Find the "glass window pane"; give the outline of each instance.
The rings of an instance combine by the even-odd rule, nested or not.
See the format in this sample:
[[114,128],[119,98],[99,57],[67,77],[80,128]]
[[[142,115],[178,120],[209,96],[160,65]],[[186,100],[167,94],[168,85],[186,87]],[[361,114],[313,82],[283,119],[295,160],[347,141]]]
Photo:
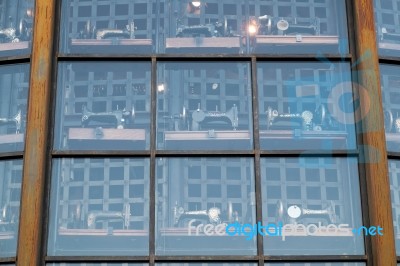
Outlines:
[[392,209],[394,228],[395,234],[396,252],[397,256],[400,256],[400,161],[398,160],[389,160],[389,167],[390,185],[392,205]]
[[157,162],[156,175],[157,179],[156,198],[156,254],[161,255],[256,255],[256,238],[247,239],[245,235],[235,236],[227,235],[226,229],[229,223],[242,223],[255,224],[255,200],[253,162],[250,158],[159,158]]
[[57,159],[53,161],[53,169],[51,203],[50,210],[50,231],[48,243],[48,255],[70,255],[74,256],[85,255],[148,255],[149,201],[149,159],[124,159],[120,158],[104,159],[95,159],[81,158],[79,159]]
[[19,64],[17,65],[1,66],[0,69],[0,152],[5,152],[22,151],[24,148],[24,137],[26,122],[27,101],[29,89],[29,66],[26,64]]
[[30,53],[32,44],[32,40],[34,16],[34,0],[16,0],[12,1],[0,1],[0,56],[5,56],[26,55]]
[[344,63],[280,62],[258,63],[258,77],[260,140],[261,149],[276,150],[340,150],[355,149],[356,145],[353,99],[351,77],[349,65]]
[[66,30],[61,33],[61,51],[65,53],[78,53],[139,54],[162,53],[174,54],[183,53],[192,54],[205,53],[210,54],[293,53],[297,54],[306,53],[316,54],[325,53],[343,54],[348,53],[348,42],[345,5],[345,0],[329,1],[325,0],[289,1],[272,0],[267,2],[260,0],[249,1],[213,0],[192,1],[188,0],[162,0],[150,2],[145,0],[96,1],[92,0],[63,0],[62,11],[62,28]]
[[18,235],[20,204],[20,200],[22,176],[22,160],[12,160],[8,161],[0,160],[0,206],[1,210],[0,221],[0,257],[11,257],[16,256],[16,251]]
[[400,152],[400,92],[399,88],[400,82],[400,67],[392,65],[385,65],[380,65],[381,76],[382,92],[382,96],[384,111],[384,121],[386,136],[387,151]]
[[330,262],[324,263],[313,263],[309,262],[311,263],[266,263],[263,265],[268,266],[363,266],[367,265],[364,263],[360,263],[344,262],[340,263],[338,262],[328,263]]
[[379,54],[385,56],[400,56],[400,27],[399,29],[400,21],[400,2],[396,0],[374,0],[375,10],[375,20],[376,26],[377,40],[379,47]]
[[[358,229],[362,224],[357,165],[357,160],[353,158],[331,158],[327,157],[321,158],[302,157],[298,158],[262,158],[261,163],[263,218],[264,225],[268,231],[264,231],[264,251],[266,255],[355,255],[364,254],[363,236]],[[353,228],[357,228],[357,232],[353,233]]]
[[165,33],[164,25],[166,22],[164,11],[165,7],[165,0],[157,1],[138,0],[98,1],[96,0],[62,0],[62,12],[61,39],[60,48],[63,53],[76,53],[81,54],[86,53],[127,54],[149,54],[158,50],[156,43]]
[[150,86],[151,82],[150,63],[144,62],[127,63],[117,62],[89,62],[85,63],[61,63],[59,67],[57,109],[55,140],[55,147],[64,150],[142,150],[149,148],[150,108]]
[[228,263],[157,263],[154,265],[159,266],[227,266],[231,265],[236,266],[255,266],[258,264],[254,263],[240,263],[230,262]]
[[220,150],[243,150],[252,148],[252,115],[250,75],[250,67],[249,63],[207,62],[168,62],[158,64],[157,107],[157,148],[172,150],[203,150],[207,149]]
[[144,263],[111,263],[99,262],[87,263],[89,262],[81,263],[75,263],[71,262],[73,263],[50,263],[45,265],[48,266],[148,266],[148,264]]

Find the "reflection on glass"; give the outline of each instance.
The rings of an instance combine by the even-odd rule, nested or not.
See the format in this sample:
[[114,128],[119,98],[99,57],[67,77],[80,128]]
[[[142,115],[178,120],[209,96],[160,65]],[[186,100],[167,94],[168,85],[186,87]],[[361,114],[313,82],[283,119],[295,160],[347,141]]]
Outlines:
[[315,262],[305,263],[297,262],[293,262],[289,263],[287,262],[285,263],[264,263],[265,266],[364,266],[365,264],[366,263],[358,262],[325,262],[327,263],[321,262]]
[[400,22],[400,3],[396,0],[374,0],[375,12],[375,20],[376,30],[379,47],[379,54],[387,56],[400,56],[400,30],[399,26]]
[[260,143],[262,149],[275,150],[339,150],[354,149],[356,144],[355,136],[353,99],[351,78],[349,65],[342,63],[301,63],[276,62],[272,63],[259,63],[258,68],[258,75]]
[[119,0],[118,2],[107,0],[99,2],[92,0],[63,0],[62,11],[62,21],[65,31],[61,33],[61,51],[68,53],[130,53],[139,54],[162,53],[181,53],[194,54],[198,53],[219,54],[280,53],[312,53],[348,53],[345,0],[332,1],[322,0],[297,1],[293,0],[286,1],[274,0],[269,1],[257,0],[253,1],[209,0],[194,1],[186,0],[161,0],[150,2],[146,0]]
[[253,160],[246,158],[176,158],[172,159],[160,158],[157,162],[156,174],[157,178],[156,201],[156,254],[161,255],[256,255],[256,238],[246,240],[246,236],[231,236],[226,233],[227,225],[231,223],[255,223],[255,202]]
[[112,159],[58,159],[53,161],[52,191],[50,213],[50,232],[48,244],[48,255],[148,255],[149,193],[149,159],[124,159],[114,158]]
[[4,66],[0,67],[0,145],[0,152],[22,151],[24,148],[24,137],[26,122],[27,101],[29,88],[29,66],[25,64],[21,64],[19,65]]
[[380,67],[381,74],[382,92],[382,97],[384,110],[384,121],[386,136],[387,151],[400,152],[400,92],[399,88],[400,82],[400,67],[391,65],[387,65],[381,64]]
[[252,111],[251,100],[250,67],[248,63],[213,63],[207,62],[201,63],[170,62],[158,64],[157,108],[157,149],[190,150],[210,149],[229,150],[252,149]]
[[11,257],[16,255],[16,250],[18,234],[20,199],[22,175],[22,160],[13,160],[11,161],[0,161],[0,206],[1,210],[0,217],[0,257]]
[[56,128],[55,141],[57,149],[72,150],[143,150],[149,148],[150,103],[150,64],[142,62],[128,63],[107,62],[107,63],[91,62],[93,63],[61,63],[59,69]]
[[282,225],[277,227],[272,226],[264,237],[264,252],[268,255],[325,255],[364,254],[363,235],[353,234],[352,229],[362,226],[361,215],[361,209],[358,180],[357,162],[356,158],[321,158],[301,157],[299,158],[263,158],[261,162],[263,217],[263,225]]
[[142,263],[107,263],[103,262],[91,263],[86,262],[84,263],[54,263],[46,264],[46,266],[148,266],[148,264]]
[[392,205],[393,222],[395,234],[396,252],[397,256],[400,256],[400,161],[398,160],[389,160],[389,167],[390,185]]
[[12,1],[0,1],[0,56],[5,56],[26,54],[30,52],[33,31],[34,11],[34,0],[16,0]]
[[228,263],[157,263],[154,265],[159,266],[227,266],[231,265],[238,266],[255,266],[258,264],[254,263],[240,263],[230,262]]

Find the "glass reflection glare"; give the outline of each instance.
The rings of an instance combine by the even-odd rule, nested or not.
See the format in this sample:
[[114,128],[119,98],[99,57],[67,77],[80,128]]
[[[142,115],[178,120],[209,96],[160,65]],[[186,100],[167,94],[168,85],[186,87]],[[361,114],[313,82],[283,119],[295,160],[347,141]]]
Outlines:
[[400,80],[400,67],[392,65],[381,64],[380,67],[381,78],[382,88],[382,94],[384,118],[384,124],[386,135],[386,140],[387,150],[393,152],[400,152],[400,92],[399,88]]
[[288,227],[282,226],[285,231],[281,233],[282,237],[266,235],[264,239],[264,254],[269,255],[340,255],[348,254],[359,255],[364,254],[363,235],[354,235],[351,228],[357,228],[362,225],[361,216],[361,208],[358,179],[357,162],[356,158],[311,158],[302,157],[298,158],[261,158],[263,224],[273,223],[286,225],[295,224],[305,226]]
[[20,207],[20,200],[22,176],[22,160],[7,161],[3,160],[0,163],[0,174],[1,178],[0,185],[0,247],[0,257],[11,257],[16,256],[16,249],[17,245]]
[[228,223],[255,223],[255,200],[253,163],[251,159],[245,158],[159,158],[157,162],[156,174],[157,178],[156,219],[156,254],[161,255],[256,255],[256,238],[249,240],[244,236],[228,236],[225,231]]
[[101,158],[95,159],[76,159],[58,159],[53,161],[52,192],[50,214],[50,231],[48,243],[48,255],[69,255],[73,256],[84,255],[127,255],[148,255],[149,201],[149,159],[125,159],[119,158],[105,159]]

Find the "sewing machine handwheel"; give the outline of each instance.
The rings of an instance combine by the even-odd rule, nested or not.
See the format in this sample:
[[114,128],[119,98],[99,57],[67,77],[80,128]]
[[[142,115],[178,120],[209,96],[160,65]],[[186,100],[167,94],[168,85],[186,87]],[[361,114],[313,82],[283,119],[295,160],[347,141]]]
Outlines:
[[391,111],[387,109],[384,109],[384,123],[385,131],[389,133],[390,132],[392,131],[393,125],[394,120],[393,115]]
[[320,104],[315,111],[315,123],[320,125],[324,125],[326,117],[326,108],[324,104]]
[[285,218],[285,213],[284,206],[282,200],[278,200],[277,202],[276,209],[276,216],[277,222],[284,222]]
[[224,25],[223,23],[224,36],[227,36],[231,34],[228,32],[228,24],[227,19],[228,18],[224,17]]
[[182,111],[181,117],[183,125],[183,129],[186,129],[187,127],[187,110],[185,106],[183,106]]
[[228,204],[228,209],[227,218],[229,222],[233,222],[234,218],[233,217],[233,209],[232,202],[229,201]]
[[26,20],[22,18],[20,21],[18,30],[19,32],[19,34],[20,38],[25,39],[22,37],[26,37],[28,30],[26,29],[28,29]]
[[329,206],[330,212],[329,210],[329,215],[331,223],[337,223],[337,218],[338,218],[336,214],[336,207],[335,207],[336,205],[334,201],[332,200],[331,199]]
[[267,109],[266,113],[267,115],[267,131],[270,127],[273,119],[272,111],[273,112],[271,107],[269,106]]
[[135,110],[134,105],[132,105],[131,114],[131,121],[132,125],[135,119],[136,113],[135,115]]

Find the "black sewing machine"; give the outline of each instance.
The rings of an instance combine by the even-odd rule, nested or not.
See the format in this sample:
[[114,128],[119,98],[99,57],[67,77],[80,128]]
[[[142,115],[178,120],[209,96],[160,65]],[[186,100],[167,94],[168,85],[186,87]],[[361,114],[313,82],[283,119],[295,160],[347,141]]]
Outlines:
[[306,110],[301,113],[290,113],[290,108],[288,113],[280,113],[276,110],[274,110],[270,107],[268,107],[266,112],[267,118],[267,130],[299,130],[299,129],[308,131],[312,130],[316,131],[327,130],[329,129],[334,130],[338,129],[337,122],[334,121],[331,116],[328,115],[325,105],[321,103],[314,112],[314,113],[308,110]]
[[174,227],[179,227],[184,226],[184,223],[190,220],[196,220],[196,223],[201,224],[199,223],[208,224],[220,224],[224,222],[234,222],[239,220],[238,216],[238,212],[233,210],[232,203],[229,201],[226,216],[226,221],[223,221],[221,217],[221,210],[217,207],[213,207],[207,210],[191,211],[185,211],[183,207],[180,207],[176,204],[173,209],[174,221]]
[[192,130],[197,131],[201,129],[212,129],[220,126],[224,126],[228,125],[230,127],[235,131],[238,126],[238,109],[236,105],[232,105],[234,106],[227,112],[215,111],[206,111],[200,110],[200,107],[196,110],[192,112]]
[[378,28],[380,29],[379,32],[380,40],[383,41],[389,41],[400,42],[400,34],[396,33],[392,31],[390,31],[385,27],[381,27],[383,28]]
[[123,224],[123,229],[129,229],[130,223],[131,212],[129,203],[125,203],[122,212],[112,211],[92,211],[88,213],[87,220],[87,227],[90,229],[96,229],[96,224],[104,221],[111,222],[122,222]]
[[394,132],[396,133],[400,133],[400,117],[398,113],[397,112],[396,119],[394,119],[393,113],[388,109],[384,109],[384,121],[385,131],[388,133]]
[[87,21],[86,26],[82,29],[80,31],[78,35],[79,40],[80,39],[95,39],[99,40],[108,39],[135,39],[135,30],[136,28],[133,21],[131,21],[127,26],[126,24],[125,29],[113,29],[109,28],[103,29],[96,29],[96,27],[91,25],[91,21]]
[[87,110],[86,106],[83,106],[82,118],[81,119],[82,127],[91,127],[90,122],[96,122],[92,127],[106,126],[121,129],[127,128],[127,127],[132,125],[135,117],[135,112],[133,106],[131,111],[124,110],[117,110],[110,112],[101,112],[97,113],[91,112]]
[[17,216],[11,212],[11,209],[10,205],[6,203],[3,207],[1,211],[0,222],[0,231],[13,231],[17,230],[18,218],[18,216]]
[[5,126],[10,125],[10,124],[15,126],[15,133],[18,134],[21,132],[22,118],[22,113],[20,109],[17,114],[14,117],[10,118],[0,118],[0,126]]
[[232,32],[228,28],[227,24],[227,20],[225,18],[224,23],[218,22],[211,24],[197,25],[189,26],[183,25],[179,25],[177,29],[176,37],[227,37],[232,36]]
[[258,34],[261,35],[320,35],[320,22],[319,18],[311,18],[273,17],[268,15],[264,15],[257,18],[258,28]]
[[326,224],[334,224],[339,222],[339,219],[336,213],[335,205],[334,201],[330,201],[328,205],[325,209],[316,210],[312,209],[303,208],[297,205],[291,205],[286,209],[282,201],[278,199],[277,206],[277,212],[276,216],[278,222],[290,223],[294,224],[295,223],[301,223],[303,224],[323,222]]

